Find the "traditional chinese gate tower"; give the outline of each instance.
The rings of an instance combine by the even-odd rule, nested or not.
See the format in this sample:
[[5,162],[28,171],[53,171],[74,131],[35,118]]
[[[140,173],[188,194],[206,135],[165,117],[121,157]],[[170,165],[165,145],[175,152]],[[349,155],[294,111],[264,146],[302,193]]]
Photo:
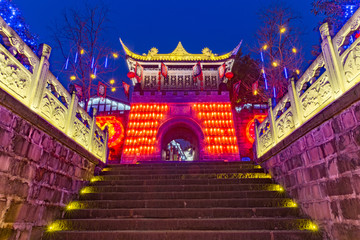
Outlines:
[[[139,161],[156,161],[167,160],[167,149],[170,141],[176,139],[184,139],[192,144],[194,161],[236,161],[240,160],[229,98],[229,93],[226,89],[225,83],[227,80],[225,76],[220,79],[219,72],[219,66],[226,72],[231,71],[235,56],[238,51],[240,44],[232,51],[223,55],[213,54],[208,48],[204,48],[201,54],[190,54],[185,50],[180,42],[174,51],[169,54],[159,54],[157,48],[152,48],[147,54],[139,55],[129,50],[120,39],[126,55],[126,59],[132,80],[135,86],[133,94],[124,148],[121,163],[135,163]],[[198,71],[194,70],[195,64]]]

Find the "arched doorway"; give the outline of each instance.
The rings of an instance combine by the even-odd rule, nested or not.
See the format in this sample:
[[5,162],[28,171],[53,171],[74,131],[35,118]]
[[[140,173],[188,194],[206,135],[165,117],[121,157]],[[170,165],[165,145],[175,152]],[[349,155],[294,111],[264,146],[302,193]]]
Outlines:
[[181,123],[176,123],[171,126],[163,135],[161,139],[161,160],[166,161],[195,161],[199,160],[199,138],[195,132],[187,124]]

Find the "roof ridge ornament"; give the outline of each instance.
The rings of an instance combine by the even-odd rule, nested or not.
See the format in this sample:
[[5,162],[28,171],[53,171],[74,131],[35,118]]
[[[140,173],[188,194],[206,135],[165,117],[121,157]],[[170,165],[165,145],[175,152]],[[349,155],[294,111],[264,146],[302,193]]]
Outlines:
[[132,52],[126,46],[120,38],[120,42],[127,56],[137,61],[158,61],[156,62],[165,61],[175,62],[178,61],[188,61],[192,62],[203,61],[212,61],[217,62],[226,60],[236,55],[242,43],[242,40],[235,49],[228,53],[221,55],[214,54],[207,46],[203,49],[201,54],[192,54],[187,52],[180,41],[174,51],[170,53],[166,54],[159,54],[158,49],[154,47],[149,50],[147,54],[140,55]]
[[189,54],[184,48],[181,42],[180,40],[177,46],[173,52],[170,54],[179,55],[189,55]]

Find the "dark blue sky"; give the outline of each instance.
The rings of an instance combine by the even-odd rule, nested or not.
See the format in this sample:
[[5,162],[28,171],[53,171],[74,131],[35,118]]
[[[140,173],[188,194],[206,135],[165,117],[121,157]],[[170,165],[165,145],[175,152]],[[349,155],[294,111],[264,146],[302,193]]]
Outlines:
[[[111,47],[121,52],[121,46],[117,38],[121,37],[127,46],[132,50],[138,53],[146,53],[152,47],[158,48],[160,53],[167,53],[172,51],[180,40],[189,53],[200,53],[204,47],[208,47],[215,53],[221,54],[231,51],[243,39],[244,46],[253,45],[255,34],[260,24],[256,14],[262,9],[277,1],[269,0],[254,0],[250,1],[234,0],[209,0],[205,1],[187,0],[176,1],[168,0],[148,1],[140,0],[128,1],[104,0],[111,8],[110,23],[113,29],[107,37]],[[60,19],[64,9],[68,7],[81,8],[83,1],[76,0],[63,0],[59,1],[43,0],[12,0],[21,10],[32,31],[39,35],[41,41],[54,46],[48,29],[55,20]],[[313,30],[319,21],[310,11],[312,0],[290,0],[285,3],[303,18],[298,22],[304,33],[299,37],[303,45],[303,50],[307,61],[311,59],[311,46],[319,43],[319,32]],[[124,61],[120,59],[119,63],[118,80],[125,79],[127,70]],[[123,97],[122,91],[118,91],[119,97]],[[57,58],[53,54],[52,58]]]

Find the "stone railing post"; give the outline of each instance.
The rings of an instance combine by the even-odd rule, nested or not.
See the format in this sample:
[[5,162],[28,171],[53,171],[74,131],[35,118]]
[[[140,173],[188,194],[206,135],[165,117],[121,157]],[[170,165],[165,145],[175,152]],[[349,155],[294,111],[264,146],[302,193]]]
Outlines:
[[294,114],[297,121],[298,126],[300,126],[303,122],[303,115],[302,110],[300,106],[300,100],[296,90],[295,81],[298,78],[294,75],[290,77],[290,83],[288,86],[288,91],[292,108]]
[[255,125],[254,123],[255,133],[255,140],[256,154],[258,158],[260,157],[261,153],[259,146],[259,139],[260,141],[259,136],[260,138],[259,133],[259,128],[258,130],[259,122],[255,117],[254,121]]
[[93,149],[93,143],[94,145],[93,141],[96,127],[96,117],[97,109],[95,108],[93,108],[93,112],[92,121],[90,129],[89,142],[89,151],[93,151],[94,147]]
[[324,24],[320,26],[320,32],[322,40],[321,46],[323,55],[324,57],[325,67],[329,73],[330,83],[331,81],[332,88],[335,94],[335,97],[339,96],[345,91],[344,80],[344,70],[340,60],[340,58],[337,50],[335,50],[331,37],[328,23],[324,23]]
[[29,101],[29,107],[34,109],[38,108],[41,101],[41,96],[42,98],[44,88],[46,87],[46,83],[47,79],[46,77],[49,70],[50,62],[49,64],[49,59],[51,52],[51,48],[49,45],[45,44],[41,44],[39,48],[39,50],[38,54],[40,58],[40,62],[39,65],[36,70],[35,68],[34,76],[31,87],[30,86]]
[[72,137],[71,136],[73,132],[74,124],[74,120],[76,116],[76,114],[78,103],[78,99],[75,92],[70,93],[72,94],[71,102],[68,109],[68,114],[66,119],[65,128],[65,132],[68,136]]
[[269,106],[268,115],[270,122],[270,130],[272,135],[273,141],[273,145],[274,145],[278,142],[277,139],[277,130],[275,124],[275,118],[273,112],[272,106],[272,102],[271,97],[268,102],[270,104],[268,104]]

